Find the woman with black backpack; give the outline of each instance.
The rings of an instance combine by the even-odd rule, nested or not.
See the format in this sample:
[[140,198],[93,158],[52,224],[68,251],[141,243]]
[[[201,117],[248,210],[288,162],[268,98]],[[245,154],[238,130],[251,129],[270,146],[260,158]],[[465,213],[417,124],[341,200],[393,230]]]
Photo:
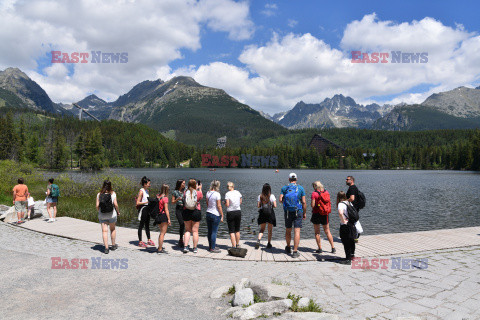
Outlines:
[[344,260],[339,263],[346,264],[351,264],[352,259],[354,258],[355,248],[355,243],[354,239],[356,234],[355,221],[355,217],[358,221],[358,214],[353,206],[347,199],[345,192],[341,191],[337,193],[337,205],[340,221],[340,236],[344,249],[346,256],[345,260]]
[[183,218],[184,205],[183,202],[183,196],[185,192],[185,180],[180,179],[177,180],[175,189],[172,195],[172,204],[176,204],[175,209],[175,215],[178,221],[179,227],[179,239],[178,246],[182,248],[184,247],[184,243],[183,238],[185,230],[185,224]]
[[276,225],[276,219],[274,209],[277,205],[275,196],[271,192],[271,188],[269,184],[265,183],[262,189],[262,193],[258,197],[257,206],[259,209],[259,215],[257,221],[260,229],[257,242],[255,246],[255,250],[259,248],[261,239],[265,230],[266,225],[268,224],[268,239],[267,248],[272,248],[271,241],[272,237],[273,229]]
[[[145,175],[141,180],[141,184],[142,188],[140,189],[138,194],[136,198],[136,207],[139,213],[138,219],[140,220],[138,231],[138,236],[139,242],[138,246],[146,248],[148,244],[149,246],[155,246],[155,243],[151,240],[150,229],[150,215],[148,210],[144,210],[148,204],[149,190],[151,184],[150,180]],[[147,243],[142,241],[142,232],[144,226],[145,228],[146,235],[148,239]]]
[[116,243],[116,232],[115,228],[117,220],[117,216],[120,215],[116,195],[117,194],[113,191],[111,182],[109,180],[105,180],[102,187],[101,191],[97,194],[96,203],[96,208],[98,212],[98,218],[102,228],[102,234],[104,246],[105,246],[104,253],[107,254],[109,253],[108,239],[108,229],[110,226],[111,239],[112,245],[110,250],[116,250],[118,247]]
[[155,223],[158,224],[160,231],[158,242],[158,247],[157,252],[158,254],[167,253],[163,247],[164,238],[168,228],[171,224],[169,211],[168,206],[168,201],[169,187],[167,184],[163,184],[161,188],[160,193],[157,197],[159,201],[159,213],[156,218]]

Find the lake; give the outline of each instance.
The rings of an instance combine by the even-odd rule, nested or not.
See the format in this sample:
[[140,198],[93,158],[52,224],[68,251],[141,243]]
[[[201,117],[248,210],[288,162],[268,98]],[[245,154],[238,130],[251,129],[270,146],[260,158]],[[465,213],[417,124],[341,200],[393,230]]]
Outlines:
[[[288,174],[293,171],[298,175],[298,183],[304,187],[307,195],[307,215],[302,232],[302,237],[314,238],[313,224],[309,221],[311,216],[310,199],[313,181],[320,180],[330,193],[332,201],[332,212],[330,216],[330,226],[333,236],[338,237],[339,219],[335,204],[337,191],[347,191],[345,179],[348,174],[355,177],[357,187],[365,194],[367,201],[366,207],[360,211],[360,220],[364,229],[364,234],[380,234],[476,226],[480,225],[480,174],[475,172],[451,171],[357,170],[281,170],[277,173],[272,169],[218,169],[214,171],[204,169],[116,169],[112,171],[134,178],[138,183],[144,175],[152,180],[152,192],[157,192],[161,183],[167,183],[174,190],[176,180],[194,178],[202,181],[204,194],[208,190],[211,180],[216,179],[221,181],[221,194],[223,199],[227,190],[227,181],[233,181],[236,189],[243,194],[241,235],[242,239],[255,239],[258,228],[256,220],[258,215],[257,200],[264,183],[269,183],[277,200],[282,186],[288,183]],[[284,225],[283,210],[280,203],[277,203],[276,215],[278,224],[273,233],[274,239],[284,239],[285,230]],[[200,235],[206,235],[205,209],[207,205],[202,201],[202,221],[200,225]],[[219,226],[219,237],[229,237],[226,221]],[[171,217],[172,225],[167,232],[174,233],[178,232],[178,224],[173,213]],[[139,222],[135,219],[123,226],[137,228]],[[170,206],[171,212],[175,208]]]

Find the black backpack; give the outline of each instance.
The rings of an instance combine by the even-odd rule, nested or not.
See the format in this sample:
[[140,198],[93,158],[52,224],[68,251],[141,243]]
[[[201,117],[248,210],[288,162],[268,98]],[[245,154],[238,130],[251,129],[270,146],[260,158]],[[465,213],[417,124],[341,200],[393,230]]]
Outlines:
[[114,207],[113,204],[112,198],[110,193],[101,193],[99,197],[99,205],[101,213],[108,213],[113,212]]
[[349,224],[355,225],[355,223],[359,220],[359,216],[358,212],[354,207],[353,205],[349,203],[344,202],[342,203],[346,204],[347,209],[348,221]]
[[356,198],[356,202],[358,209],[362,209],[364,208],[366,203],[366,199],[364,193],[360,191],[359,190]]
[[151,218],[155,220],[160,213],[159,208],[159,201],[157,197],[148,197],[148,203],[145,208],[141,209],[144,210],[148,210],[145,212],[149,214]]

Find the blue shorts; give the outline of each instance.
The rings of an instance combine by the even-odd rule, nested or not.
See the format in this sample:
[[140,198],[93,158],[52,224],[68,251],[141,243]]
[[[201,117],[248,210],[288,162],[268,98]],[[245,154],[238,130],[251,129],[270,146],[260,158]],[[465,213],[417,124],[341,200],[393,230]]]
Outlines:
[[57,203],[58,201],[58,197],[47,197],[46,200],[47,203]]
[[302,228],[303,217],[303,213],[301,212],[289,212],[285,210],[284,212],[285,222],[285,227],[288,229],[292,228],[292,226],[295,228]]

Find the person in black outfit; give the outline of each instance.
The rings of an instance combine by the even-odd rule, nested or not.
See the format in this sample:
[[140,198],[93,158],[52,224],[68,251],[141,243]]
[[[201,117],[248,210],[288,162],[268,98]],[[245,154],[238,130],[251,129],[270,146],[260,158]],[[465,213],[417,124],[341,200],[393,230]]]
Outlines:
[[184,248],[184,242],[183,238],[185,230],[185,224],[183,218],[184,205],[183,202],[183,197],[185,190],[185,180],[180,179],[177,180],[175,189],[172,195],[172,201],[171,199],[172,204],[176,204],[175,209],[175,214],[179,224],[179,239],[178,246]]
[[351,205],[347,199],[345,192],[340,191],[337,195],[337,206],[340,219],[340,236],[344,249],[346,256],[345,260],[343,260],[339,263],[346,264],[351,264],[351,260],[354,258],[355,250],[355,243],[354,239],[356,232],[354,224],[349,221],[347,206]]
[[[359,212],[358,199],[358,192],[359,192],[357,187],[355,184],[355,178],[352,176],[348,176],[346,179],[346,183],[349,187],[346,194],[347,200],[352,204],[355,209]],[[357,233],[355,237],[355,242],[358,242],[358,239],[361,235]]]

